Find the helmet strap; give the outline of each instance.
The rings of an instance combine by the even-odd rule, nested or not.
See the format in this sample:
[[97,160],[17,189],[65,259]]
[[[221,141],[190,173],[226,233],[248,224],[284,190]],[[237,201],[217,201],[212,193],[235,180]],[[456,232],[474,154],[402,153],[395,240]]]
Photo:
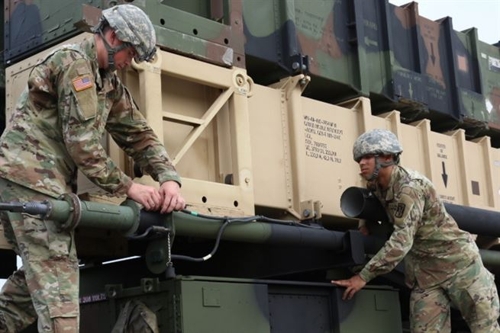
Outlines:
[[[395,156],[393,160],[388,162],[381,162],[380,159],[380,155],[375,155],[375,165],[374,172],[365,180],[370,181],[371,181],[375,180],[378,176],[381,169],[384,168],[388,167],[392,165],[396,165],[398,163],[399,157],[400,156]],[[394,159],[398,159],[395,162]]]
[[114,61],[114,55],[124,49],[130,46],[128,43],[124,43],[117,47],[111,47],[111,46],[107,41],[103,33],[102,29],[98,29],[97,31],[101,37],[107,51],[108,57],[108,65],[107,69],[111,71],[113,71],[116,69]]

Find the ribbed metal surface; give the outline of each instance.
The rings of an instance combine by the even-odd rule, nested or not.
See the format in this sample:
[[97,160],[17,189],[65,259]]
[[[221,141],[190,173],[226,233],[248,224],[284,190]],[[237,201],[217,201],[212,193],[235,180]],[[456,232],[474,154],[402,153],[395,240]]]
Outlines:
[[[75,25],[83,19],[83,5],[91,6],[104,9],[116,4],[125,3],[131,3],[141,8],[148,14],[156,29],[158,46],[223,66],[231,66],[244,67],[245,61],[243,50],[243,45],[241,17],[241,0],[193,1],[179,1],[175,0],[159,1],[148,1],[140,0],[132,1],[120,0],[116,1],[96,0],[55,0],[48,2],[40,0],[35,0],[30,4],[20,1],[9,0],[4,2],[4,10],[5,42],[5,61],[9,64],[17,62],[31,55],[41,51],[81,32]],[[97,23],[91,19],[92,24]]]
[[[434,21],[420,15],[416,2],[397,7],[386,0],[307,1],[291,0],[218,0],[189,1],[169,0],[160,2],[135,0],[131,2],[144,10],[150,17],[157,30],[157,40],[160,47],[223,66],[246,67],[250,76],[258,83],[267,85],[288,76],[304,73],[313,77],[303,96],[334,103],[360,96],[370,96],[374,114],[396,109],[402,112],[402,121],[409,122],[423,118],[431,118],[434,131],[445,131],[459,127],[466,129],[468,137],[490,135],[495,146],[500,145],[500,48],[480,41],[474,28],[463,32],[455,31],[450,17]],[[82,19],[82,4],[103,8],[126,1],[79,0],[65,1],[52,1],[49,6],[38,0],[31,4],[12,0],[4,2],[5,61],[10,64],[49,47],[77,33],[75,23]]]
[[36,0],[27,2],[23,1],[7,0],[4,3],[4,61],[9,65],[28,56],[41,51],[66,39],[79,33],[73,25],[82,18],[82,5],[85,4],[102,8],[103,2],[108,2],[101,0],[55,0],[48,2],[40,0]]
[[[268,84],[281,78],[303,72],[313,77],[303,95],[328,102],[338,102],[354,96],[370,96],[373,112],[380,113],[396,109],[402,112],[402,120],[408,122],[424,118],[431,118],[433,130],[444,131],[458,127],[465,128],[469,137],[487,134],[493,137],[496,144],[500,126],[500,77],[500,48],[479,41],[475,28],[465,32],[455,31],[450,17],[434,21],[420,15],[415,2],[402,6],[391,5],[387,0],[361,1],[356,0],[311,2],[274,0],[270,1],[260,1],[256,7],[252,1],[245,1],[243,9],[246,41],[247,67],[249,73],[258,83]],[[267,19],[262,24],[262,16]]]

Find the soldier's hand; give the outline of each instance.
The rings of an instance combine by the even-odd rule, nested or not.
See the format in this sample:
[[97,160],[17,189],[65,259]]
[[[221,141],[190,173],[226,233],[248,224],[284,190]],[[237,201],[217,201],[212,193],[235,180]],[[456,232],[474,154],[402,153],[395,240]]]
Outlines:
[[344,291],[342,299],[345,300],[350,300],[354,295],[356,293],[363,288],[366,284],[366,283],[359,275],[355,275],[349,279],[345,280],[332,280],[331,283],[344,287],[346,287],[346,290]]
[[180,187],[178,183],[174,181],[168,181],[162,184],[159,191],[162,197],[161,213],[169,213],[175,210],[180,210],[185,208],[185,202],[184,198],[180,194]]
[[141,184],[137,183],[133,183],[127,192],[127,196],[133,200],[141,204],[146,210],[151,211],[160,209],[162,201],[162,198],[159,191],[154,187]]

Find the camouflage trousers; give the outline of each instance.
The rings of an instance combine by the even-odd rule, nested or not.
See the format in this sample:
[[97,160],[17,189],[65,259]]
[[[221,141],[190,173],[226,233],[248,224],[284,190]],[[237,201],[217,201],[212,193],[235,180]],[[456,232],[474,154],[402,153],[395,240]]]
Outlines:
[[[7,333],[19,332],[38,319],[38,332],[74,333],[78,332],[79,322],[79,304],[78,300],[79,274],[73,232],[59,232],[54,222],[37,218],[26,214],[2,212],[0,218],[4,228],[5,237],[22,260],[23,266],[11,275],[4,285],[0,293],[0,333]],[[0,200],[4,202],[19,201],[44,201],[47,197],[39,193],[0,178]]]
[[439,285],[426,289],[415,287],[412,292],[410,300],[411,322],[411,332],[416,333],[424,332],[429,333],[434,332],[438,333],[451,332],[450,304],[457,308],[473,333],[500,333],[500,328],[498,322],[499,314],[499,298],[493,275],[484,267],[479,258],[469,266],[458,273],[450,279]]

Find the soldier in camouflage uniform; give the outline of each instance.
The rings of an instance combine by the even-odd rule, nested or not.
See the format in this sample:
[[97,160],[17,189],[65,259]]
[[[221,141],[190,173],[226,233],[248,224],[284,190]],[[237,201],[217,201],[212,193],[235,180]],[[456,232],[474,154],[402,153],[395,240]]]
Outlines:
[[[146,210],[158,210],[164,213],[184,208],[185,202],[180,193],[180,179],[162,143],[139,112],[128,90],[113,70],[125,68],[134,59],[139,62],[152,60],[156,51],[154,27],[145,13],[133,5],[125,4],[105,10],[92,38],[77,45],[67,45],[52,53],[32,70],[25,90],[21,96],[11,120],[0,140],[0,200],[5,202],[14,201],[43,200],[76,190],[76,174],[79,169],[92,181],[103,189],[115,194],[123,194],[143,205]],[[38,332],[79,332],[79,274],[73,231],[59,231],[53,222],[18,213],[3,213],[1,217],[6,237],[22,259],[23,266],[8,279],[0,294],[0,332],[19,332],[38,318]],[[105,130],[111,134],[116,143],[132,158],[139,167],[160,183],[159,189],[135,183],[114,164],[100,143]]]
[[456,222],[446,211],[443,203],[439,198],[433,185],[426,177],[398,165],[402,147],[394,134],[390,131],[377,129],[361,135],[354,144],[353,153],[355,161],[359,163],[362,177],[368,181],[368,185],[385,208],[394,230],[382,249],[369,261],[359,274],[347,280],[331,281],[337,285],[346,287],[342,299],[349,299],[375,277],[389,272],[405,258],[406,283],[412,290],[410,301],[411,321],[411,332],[450,332],[450,305],[458,308],[472,331],[485,333],[500,332],[497,320],[499,316],[499,300],[493,276],[483,265],[478,249],[470,234],[459,229]]

